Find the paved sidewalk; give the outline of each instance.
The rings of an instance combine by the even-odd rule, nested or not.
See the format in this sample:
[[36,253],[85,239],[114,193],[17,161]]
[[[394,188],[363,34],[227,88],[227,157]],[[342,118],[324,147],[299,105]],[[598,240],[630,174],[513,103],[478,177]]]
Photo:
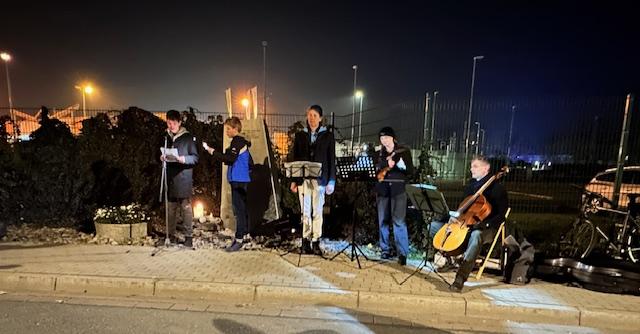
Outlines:
[[11,243],[0,243],[0,291],[34,291],[102,296],[133,296],[163,298],[182,298],[204,300],[229,300],[235,303],[273,303],[295,305],[333,306],[351,310],[426,315],[446,316],[451,314],[488,319],[556,323],[554,324],[627,329],[640,327],[640,297],[623,295],[606,294],[539,281],[523,286],[505,285],[489,275],[479,281],[472,278],[465,287],[463,294],[450,294],[443,280],[452,281],[453,274],[420,273],[402,285],[398,285],[413,269],[409,267],[400,267],[395,262],[383,263],[363,261],[363,269],[359,270],[356,263],[341,255],[334,261],[328,261],[315,257],[303,256],[300,267],[296,267],[299,255],[291,254],[281,257],[274,251],[247,251],[232,253],[216,250],[199,250],[169,249],[152,256],[153,248],[145,247],[80,245],[68,246],[28,246]]

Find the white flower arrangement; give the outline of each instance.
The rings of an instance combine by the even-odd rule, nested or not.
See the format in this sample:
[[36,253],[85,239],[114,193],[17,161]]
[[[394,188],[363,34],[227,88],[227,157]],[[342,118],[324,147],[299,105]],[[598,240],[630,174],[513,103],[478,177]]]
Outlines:
[[111,207],[100,208],[96,210],[95,214],[93,219],[94,223],[109,224],[131,224],[149,222],[150,218],[144,211],[141,205],[134,203],[127,206]]

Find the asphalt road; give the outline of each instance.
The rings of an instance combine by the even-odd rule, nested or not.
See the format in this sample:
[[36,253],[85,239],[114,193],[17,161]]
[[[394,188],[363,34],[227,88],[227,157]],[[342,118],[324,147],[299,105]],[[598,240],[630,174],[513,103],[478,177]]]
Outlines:
[[149,309],[103,306],[58,304],[54,303],[10,301],[0,301],[0,333],[44,333],[48,334],[69,333],[113,333],[130,334],[157,333],[200,333],[251,334],[274,333],[328,334],[339,333],[450,333],[449,331],[401,326],[362,324],[356,321],[343,321],[248,315],[204,312]]
[[[254,334],[272,333],[287,334],[388,333],[410,334],[417,333],[475,333],[543,333],[547,334],[560,333],[593,334],[610,332],[587,327],[493,321],[485,321],[481,323],[464,318],[451,320],[434,319],[432,327],[411,327],[411,323],[400,325],[385,324],[361,323],[347,313],[325,313],[336,317],[323,319],[281,314],[272,316],[251,314],[251,309],[246,309],[246,314],[236,305],[228,305],[229,312],[223,307],[221,312],[175,310],[125,306],[105,306],[101,300],[86,299],[79,304],[69,304],[56,299],[62,297],[50,296],[35,300],[16,299],[9,294],[10,298],[0,298],[0,333],[18,333],[22,334],[43,333],[49,334],[68,333],[108,333],[131,334],[161,333]],[[278,306],[274,306],[274,314],[278,314]],[[150,306],[158,302],[150,300]],[[397,320],[390,317],[387,321]],[[109,301],[118,303],[118,299]]]

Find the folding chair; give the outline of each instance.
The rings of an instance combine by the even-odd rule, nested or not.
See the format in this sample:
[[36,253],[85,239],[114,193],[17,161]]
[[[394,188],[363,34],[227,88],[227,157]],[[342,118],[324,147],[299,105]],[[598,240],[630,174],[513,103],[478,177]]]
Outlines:
[[[505,245],[505,223],[506,223],[511,210],[509,207],[505,215],[505,220],[500,226],[495,235],[492,243],[489,249],[487,254],[482,262],[482,264],[477,273],[475,278],[478,280],[480,279],[483,273],[486,266],[491,258],[491,255],[497,242],[499,237],[501,238],[501,249],[503,249]],[[498,265],[502,268],[504,265],[503,261],[507,259],[503,259],[503,252],[500,252],[500,258],[496,260],[498,261]],[[493,259],[494,261],[497,259]]]

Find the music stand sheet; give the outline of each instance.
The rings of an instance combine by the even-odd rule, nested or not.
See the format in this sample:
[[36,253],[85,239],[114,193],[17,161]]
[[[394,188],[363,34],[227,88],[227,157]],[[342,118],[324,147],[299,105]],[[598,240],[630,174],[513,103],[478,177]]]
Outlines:
[[423,184],[408,184],[405,189],[414,206],[419,210],[433,212],[436,216],[443,217],[447,217],[449,213],[449,208],[443,195],[435,186]]
[[368,156],[352,156],[348,157],[338,157],[336,166],[337,168],[337,177],[344,180],[361,179],[372,179],[376,177],[375,164],[372,157]]
[[303,161],[296,161],[292,162],[285,162],[285,173],[286,177],[294,177],[309,178],[320,177],[322,169],[322,163],[317,162]]

